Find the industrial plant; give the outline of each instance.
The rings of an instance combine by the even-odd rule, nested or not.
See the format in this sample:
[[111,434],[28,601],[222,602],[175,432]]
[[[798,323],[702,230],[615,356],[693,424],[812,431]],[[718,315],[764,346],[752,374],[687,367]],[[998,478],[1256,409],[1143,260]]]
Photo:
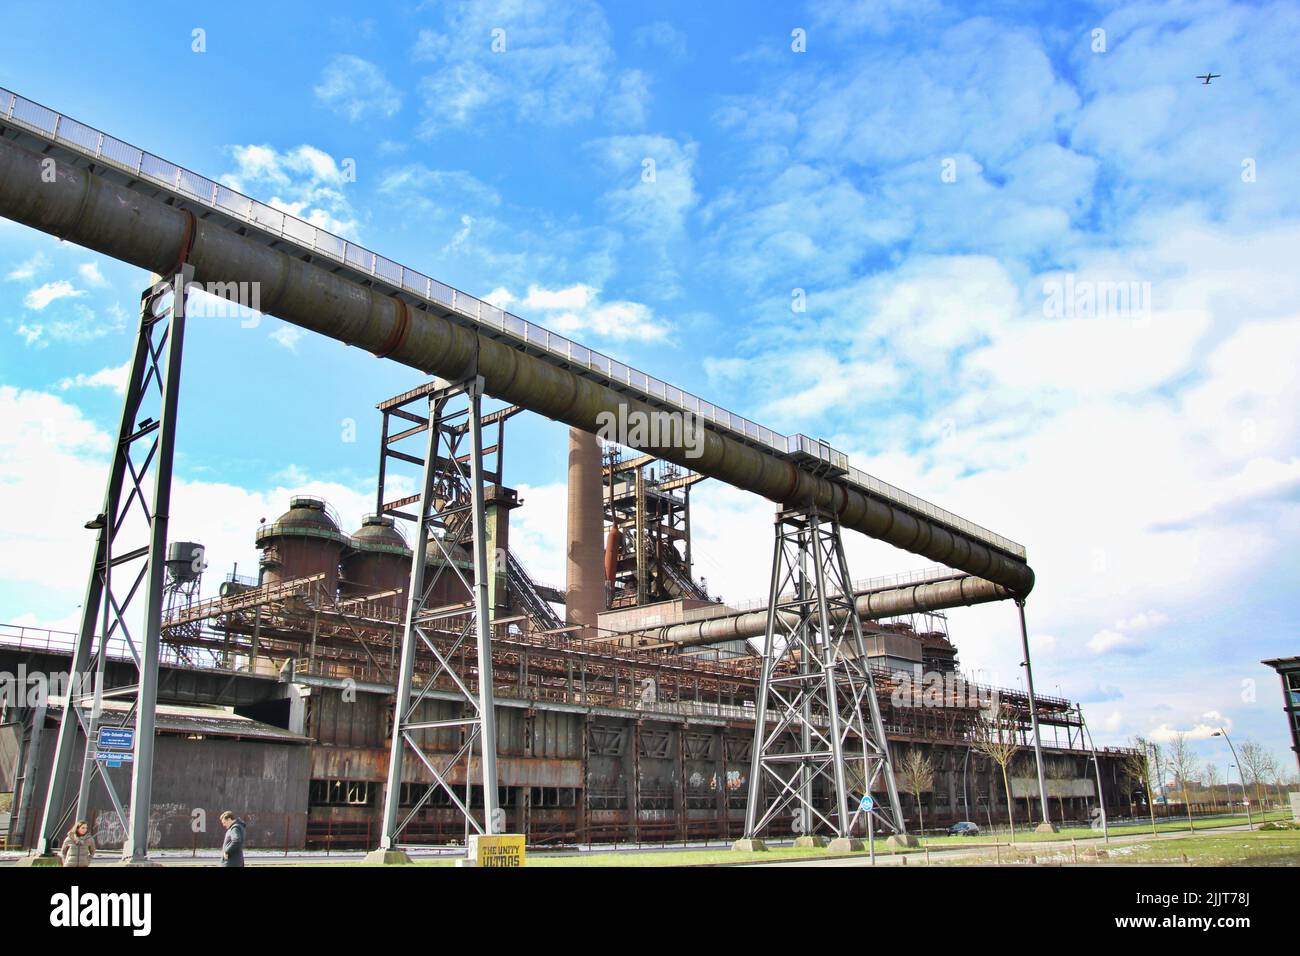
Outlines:
[[[495,436],[484,491],[496,715],[499,801],[507,832],[524,833],[530,845],[730,840],[743,835],[762,656],[751,641],[762,638],[767,616],[762,600],[732,607],[713,598],[692,572],[689,492],[705,476],[570,432],[568,574],[563,586],[536,580],[510,548],[511,512],[529,506],[504,480],[505,427],[518,405],[482,415]],[[407,536],[411,501],[383,497],[396,467],[416,467],[406,449],[428,431],[428,421],[412,411],[433,389],[429,385],[378,404],[384,439],[376,511],[354,529],[343,527],[328,502],[307,495],[290,498],[282,515],[248,531],[261,554],[258,575],[224,574],[217,598],[199,599],[203,562],[216,560],[198,542],[172,542],[167,569],[152,840],[158,847],[194,846],[189,807],[236,803],[245,808],[252,847],[371,849],[379,839],[412,553]],[[1011,777],[1015,820],[1038,820],[1029,701],[1024,691],[965,683],[942,608],[964,604],[965,574],[938,570],[855,582],[868,660],[895,764],[912,748],[928,754],[937,774],[921,797],[898,793],[906,825],[942,828],[960,819],[1002,824],[1009,816],[998,766],[976,746],[976,723],[990,700],[1000,701],[1023,753]],[[1092,821],[1103,798],[1114,814],[1133,812],[1135,796],[1117,751],[1093,751],[1077,705],[1042,695],[1035,697],[1049,771],[1049,807],[1058,820]],[[435,645],[472,675],[478,671],[474,648],[457,642],[472,608],[473,559],[453,525],[427,546],[423,583],[426,604],[443,609]],[[36,843],[59,711],[21,710],[23,764],[14,831],[29,848]],[[405,844],[444,845],[464,841],[465,818],[437,787],[402,831]],[[59,637],[31,630],[0,646],[0,667],[61,670]],[[459,713],[456,679],[446,672],[426,686],[419,719],[433,722]],[[452,764],[446,778],[473,811],[483,811],[477,759]],[[435,781],[430,768],[411,761],[402,781],[402,809],[412,808]],[[99,789],[87,804],[110,844],[121,836],[108,792]],[[463,746],[460,729],[425,731],[428,752],[449,759]],[[416,659],[417,685],[439,665],[432,649]],[[772,836],[794,835],[794,814],[771,820]],[[434,484],[454,485],[454,463],[442,461]],[[130,655],[119,645],[109,665],[126,668]],[[107,770],[126,790],[127,770]],[[818,806],[831,799],[819,786]]]
[[[195,814],[239,806],[252,848],[361,848],[398,863],[406,848],[463,844],[473,835],[521,834],[530,846],[667,841],[833,839],[854,850],[866,831],[907,845],[916,830],[962,821],[1090,821],[1140,801],[1117,752],[1095,750],[1078,705],[1034,692],[1023,613],[1035,579],[1023,546],[863,472],[824,440],[781,434],[11,92],[0,90],[0,214],[154,273],[141,298],[139,329],[103,511],[85,525],[97,535],[79,632],[68,635],[13,629],[0,644],[0,668],[95,676],[43,701],[6,700],[15,805],[11,839],[43,853],[73,818],[93,819],[98,841],[140,861],[153,849],[216,845]],[[417,370],[425,383],[376,404],[381,423],[374,509],[357,527],[344,526],[326,500],[295,495],[280,516],[247,531],[261,554],[257,574],[212,576],[223,557],[166,533],[187,295],[194,284],[232,296],[254,282],[263,312]],[[505,433],[517,414],[540,414],[568,431],[568,485],[564,583],[537,581],[511,546],[511,513],[530,506],[511,484]],[[774,555],[765,598],[746,604],[723,603],[695,573],[690,492],[701,481],[724,482],[772,502]],[[944,610],[1004,599],[1018,606],[1027,677],[1023,691],[966,682]],[[939,564],[926,572],[860,580],[849,575],[842,536],[862,533]],[[645,438],[602,442],[601,421],[677,416],[699,432],[649,430]],[[928,756],[932,777],[907,787],[899,770],[913,751]],[[985,743],[992,732],[1015,761],[999,764]]]

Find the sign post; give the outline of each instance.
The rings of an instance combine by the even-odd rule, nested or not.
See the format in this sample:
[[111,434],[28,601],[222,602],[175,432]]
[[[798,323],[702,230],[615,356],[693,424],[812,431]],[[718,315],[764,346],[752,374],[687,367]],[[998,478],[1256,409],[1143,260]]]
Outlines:
[[97,728],[95,760],[107,767],[120,767],[124,763],[131,763],[134,758],[135,729],[130,727],[101,726]]
[[870,864],[874,866],[875,862],[874,837],[874,799],[870,794],[866,794],[860,799],[859,809],[866,814],[867,820],[868,840],[870,859]]

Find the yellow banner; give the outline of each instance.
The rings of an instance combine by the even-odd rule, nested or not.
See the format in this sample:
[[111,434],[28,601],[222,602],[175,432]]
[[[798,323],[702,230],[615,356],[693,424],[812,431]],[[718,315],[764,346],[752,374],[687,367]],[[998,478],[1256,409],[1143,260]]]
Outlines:
[[478,867],[523,867],[525,863],[525,837],[521,834],[500,834],[498,835],[471,835],[470,840],[469,855]]

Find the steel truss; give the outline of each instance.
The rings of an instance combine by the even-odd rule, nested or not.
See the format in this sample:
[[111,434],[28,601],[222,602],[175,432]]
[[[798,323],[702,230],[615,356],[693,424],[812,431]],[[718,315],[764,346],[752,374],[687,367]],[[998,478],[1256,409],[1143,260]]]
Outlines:
[[[481,401],[484,379],[476,377],[455,383],[441,383],[429,392],[428,426],[423,471],[396,698],[380,851],[394,851],[400,846],[400,834],[439,789],[465,818],[469,830],[482,835],[504,832],[504,814],[499,805],[496,764],[496,728],[492,677],[487,543],[485,523]],[[421,720],[422,704],[437,683],[452,684],[463,714],[443,720]],[[401,817],[404,757],[408,749],[434,780]],[[430,606],[439,577],[450,570],[473,596],[472,613],[462,603],[446,607]],[[420,738],[448,729],[461,729],[461,743],[452,754],[430,752]],[[470,808],[471,761],[478,743],[484,804],[481,821]],[[436,661],[417,690],[414,686],[416,655],[423,651]],[[456,552],[463,543],[471,544],[473,575],[470,581],[458,565]],[[426,550],[433,545],[443,558],[426,578]],[[465,789],[459,794],[450,779],[452,770],[463,761]],[[463,395],[469,407],[449,412],[449,402]],[[472,657],[478,688],[473,693],[466,656]],[[476,655],[461,653],[473,634]]]
[[[796,833],[809,836],[824,832],[843,839],[865,831],[867,822],[859,803],[884,779],[889,805],[875,804],[874,819],[893,835],[905,835],[887,743],[842,544],[841,530],[834,516],[816,509],[791,509],[778,512],[761,676],[757,699],[745,836],[755,840],[774,819],[792,811]],[[830,795],[830,807],[815,796],[819,784]]]
[[[72,659],[69,690],[59,725],[37,850],[41,855],[55,852],[70,819],[86,819],[92,784],[101,779],[125,832],[122,855],[125,862],[146,862],[148,853],[158,674],[168,521],[184,333],[186,290],[194,269],[184,264],[176,274],[157,282],[142,293],[137,337],[102,512],[85,526],[97,532],[96,546],[82,608],[82,617]],[[136,683],[110,688],[103,687],[109,645],[126,646],[137,668]],[[125,727],[134,723],[134,740],[131,753],[101,750],[97,745],[100,727]],[[124,803],[105,768],[129,760],[131,768],[129,802]],[[84,742],[84,754],[75,804],[64,802],[75,750]],[[131,707],[121,716],[103,717],[103,698],[131,698]],[[132,612],[143,602],[142,634],[132,634]],[[152,472],[152,495],[145,489]]]

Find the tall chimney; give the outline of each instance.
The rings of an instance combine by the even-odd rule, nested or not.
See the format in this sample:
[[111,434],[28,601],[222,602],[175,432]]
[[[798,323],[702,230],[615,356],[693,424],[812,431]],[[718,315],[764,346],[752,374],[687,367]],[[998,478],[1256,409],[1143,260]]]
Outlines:
[[598,613],[605,609],[602,460],[599,439],[594,435],[572,427],[569,434],[567,525],[569,543],[566,566],[566,624],[596,627]]

